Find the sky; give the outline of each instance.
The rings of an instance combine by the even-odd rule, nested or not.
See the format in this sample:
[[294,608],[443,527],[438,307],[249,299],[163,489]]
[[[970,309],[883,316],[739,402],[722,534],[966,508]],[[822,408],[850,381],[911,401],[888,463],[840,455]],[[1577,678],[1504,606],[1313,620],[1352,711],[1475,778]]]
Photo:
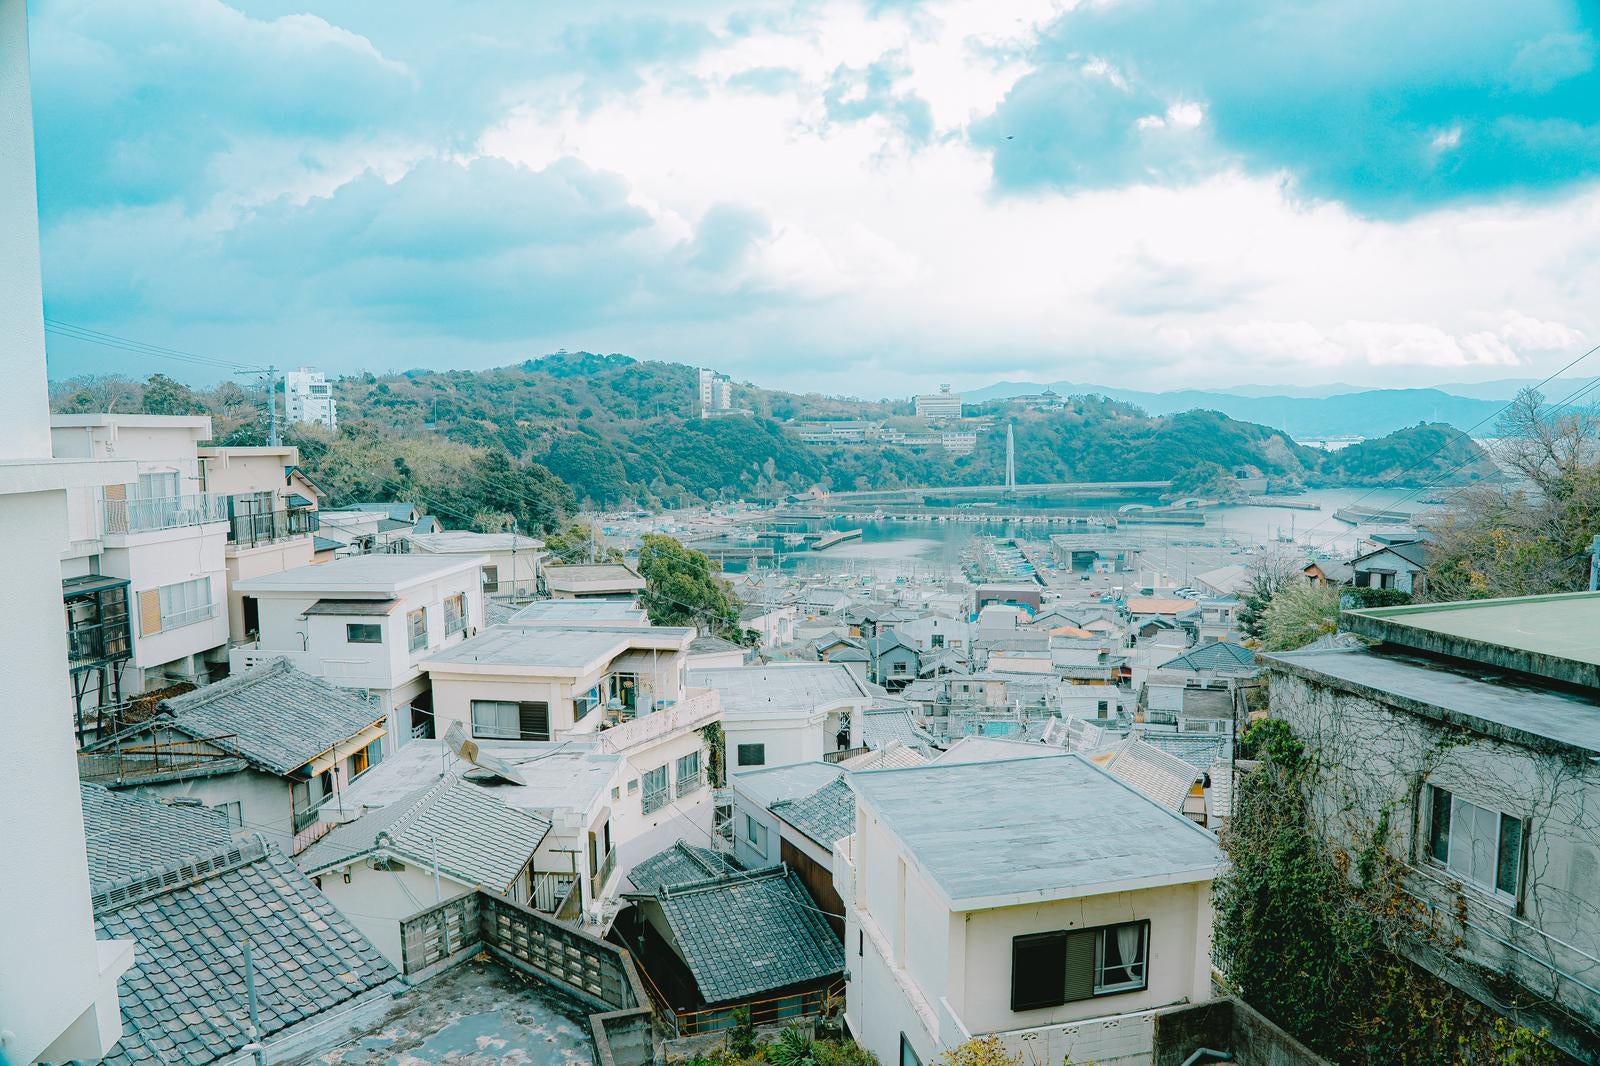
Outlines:
[[[802,4],[760,0],[329,0],[31,0],[31,40],[46,315],[55,322],[237,363],[317,366],[331,373],[504,365],[564,348],[699,364],[772,388],[889,397],[1009,379],[1158,388],[1345,382],[1382,387],[1544,376],[1600,340],[1600,16],[1576,2],[1216,0],[850,0]],[[209,380],[226,371],[56,336],[50,336],[51,377],[113,372]]]

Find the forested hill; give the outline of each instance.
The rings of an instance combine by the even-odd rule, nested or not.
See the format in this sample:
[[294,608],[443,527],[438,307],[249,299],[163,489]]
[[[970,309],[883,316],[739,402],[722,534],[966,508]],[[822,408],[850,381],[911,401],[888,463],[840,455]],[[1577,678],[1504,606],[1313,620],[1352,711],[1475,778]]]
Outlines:
[[[1332,454],[1297,446],[1282,432],[1203,410],[1150,417],[1135,407],[1096,396],[1072,397],[1061,410],[1037,411],[995,400],[966,412],[990,417],[972,455],[952,457],[938,448],[916,451],[890,445],[814,446],[802,443],[787,422],[793,418],[884,420],[914,436],[929,432],[912,418],[910,401],[861,401],[734,386],[734,402],[754,415],[700,419],[696,368],[613,355],[562,353],[508,367],[482,371],[427,371],[346,377],[336,384],[341,430],[334,439],[314,427],[293,428],[304,462],[340,500],[412,495],[452,500],[457,511],[498,513],[505,498],[541,497],[538,509],[517,514],[524,528],[547,527],[575,505],[673,505],[725,495],[767,499],[819,485],[835,490],[931,484],[996,484],[1004,481],[1005,425],[1014,424],[1019,482],[1176,479],[1199,494],[1227,473],[1248,469],[1287,485],[1431,479],[1480,454],[1475,444],[1448,426],[1418,426]],[[155,413],[211,412],[221,441],[246,444],[261,439],[263,404],[230,384],[199,393],[160,376],[143,383],[104,378],[58,384],[52,393],[57,410],[141,409]]]

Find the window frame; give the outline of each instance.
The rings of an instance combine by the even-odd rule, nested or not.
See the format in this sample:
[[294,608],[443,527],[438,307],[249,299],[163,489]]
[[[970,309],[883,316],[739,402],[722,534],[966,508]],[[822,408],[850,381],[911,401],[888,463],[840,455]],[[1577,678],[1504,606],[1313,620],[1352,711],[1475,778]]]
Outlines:
[[[381,623],[345,623],[346,643],[351,644],[381,645],[383,641],[383,627]],[[355,635],[356,630],[376,632],[376,639],[358,639]]]
[[444,632],[446,638],[458,632],[465,632],[469,624],[469,608],[466,593],[457,593],[443,598]]
[[[647,815],[658,812],[670,804],[672,797],[671,778],[669,764],[665,763],[644,772],[641,776],[641,805],[643,813]],[[652,779],[659,775],[658,782],[652,786]]]
[[[1010,1008],[1014,1014],[1059,1007],[1070,1003],[1147,991],[1149,987],[1151,952],[1151,920],[1146,918],[1125,922],[1024,934],[1013,937]],[[1050,990],[1048,985],[1033,997],[1019,997],[1019,944],[1059,953],[1062,968],[1060,992]],[[1130,926],[1139,928],[1138,980],[1109,985],[1104,982],[1107,937],[1115,935],[1117,931]],[[1091,936],[1088,974],[1071,974],[1073,937]],[[1080,987],[1087,987],[1083,994],[1073,990],[1075,976]],[[1119,968],[1131,972],[1132,968],[1125,964]],[[1084,944],[1079,940],[1080,951]]]
[[768,856],[768,850],[770,843],[770,833],[769,828],[748,811],[744,813],[745,819],[745,842],[751,849],[764,858]]
[[429,645],[429,639],[426,608],[420,607],[407,613],[408,651],[414,652],[426,649]]
[[[1422,831],[1419,835],[1425,862],[1454,879],[1463,886],[1517,910],[1521,908],[1526,882],[1526,859],[1531,828],[1530,820],[1464,797],[1453,791],[1428,782],[1424,789],[1425,801],[1421,819]],[[1460,860],[1456,845],[1473,831],[1464,827],[1458,835],[1456,826],[1480,819],[1483,814],[1495,818],[1491,879],[1487,883],[1471,871],[1469,862]],[[1507,827],[1515,827],[1514,853],[1507,857]],[[1440,823],[1440,796],[1448,797],[1447,817]],[[1500,886],[1508,868],[1513,881],[1510,891]]]
[[[748,767],[753,766],[758,767],[766,765],[765,754],[765,745],[763,741],[759,743],[740,743],[736,745],[736,767]],[[746,759],[746,751],[752,751],[759,757],[754,760]]]
[[[676,777],[675,788],[675,796],[682,797],[697,790],[704,786],[704,763],[701,750],[697,749],[676,759],[675,773]],[[685,767],[692,759],[692,766]]]

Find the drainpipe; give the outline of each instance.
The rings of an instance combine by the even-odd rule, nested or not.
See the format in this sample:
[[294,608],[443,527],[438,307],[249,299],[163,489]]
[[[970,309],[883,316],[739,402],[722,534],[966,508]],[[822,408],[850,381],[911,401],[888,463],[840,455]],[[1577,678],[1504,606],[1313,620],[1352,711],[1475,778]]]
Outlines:
[[1234,1057],[1233,1053],[1229,1051],[1220,1051],[1202,1047],[1193,1052],[1182,1064],[1182,1066],[1195,1066],[1203,1060],[1226,1062],[1232,1061]]

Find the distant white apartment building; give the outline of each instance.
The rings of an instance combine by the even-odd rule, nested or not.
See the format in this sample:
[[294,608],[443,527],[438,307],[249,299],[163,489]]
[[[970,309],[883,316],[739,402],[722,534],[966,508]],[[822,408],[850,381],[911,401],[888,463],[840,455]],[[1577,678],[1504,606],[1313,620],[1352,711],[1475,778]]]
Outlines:
[[284,374],[286,418],[289,422],[308,423],[318,423],[333,431],[337,429],[336,401],[332,393],[332,387],[322,372],[302,367]]
[[348,557],[240,581],[235,588],[245,597],[245,608],[258,620],[259,638],[231,648],[233,670],[245,670],[277,657],[286,657],[299,669],[345,687],[366,689],[378,697],[390,715],[385,727],[393,745],[405,744],[417,726],[423,736],[431,733],[430,692],[422,664],[426,658],[465,640],[482,625],[484,616],[481,569],[484,557],[381,554]]
[[949,419],[960,418],[962,414],[962,394],[951,392],[951,385],[941,384],[937,394],[919,395],[913,399],[916,417],[927,419]]
[[731,409],[731,383],[729,377],[708,369],[703,368],[698,371],[699,403],[702,418],[711,417]]
[[114,708],[131,697],[178,682],[203,683],[224,673],[228,638],[227,555],[230,531],[228,498],[207,491],[198,444],[212,435],[209,417],[130,414],[68,414],[51,418],[51,447],[57,459],[85,460],[134,470],[130,482],[73,489],[68,496],[68,542],[60,563],[75,711],[82,739],[98,731],[99,708]]
[[966,455],[971,454],[976,450],[977,436],[976,432],[948,432],[941,434],[940,441],[942,446],[947,453],[954,455]]

